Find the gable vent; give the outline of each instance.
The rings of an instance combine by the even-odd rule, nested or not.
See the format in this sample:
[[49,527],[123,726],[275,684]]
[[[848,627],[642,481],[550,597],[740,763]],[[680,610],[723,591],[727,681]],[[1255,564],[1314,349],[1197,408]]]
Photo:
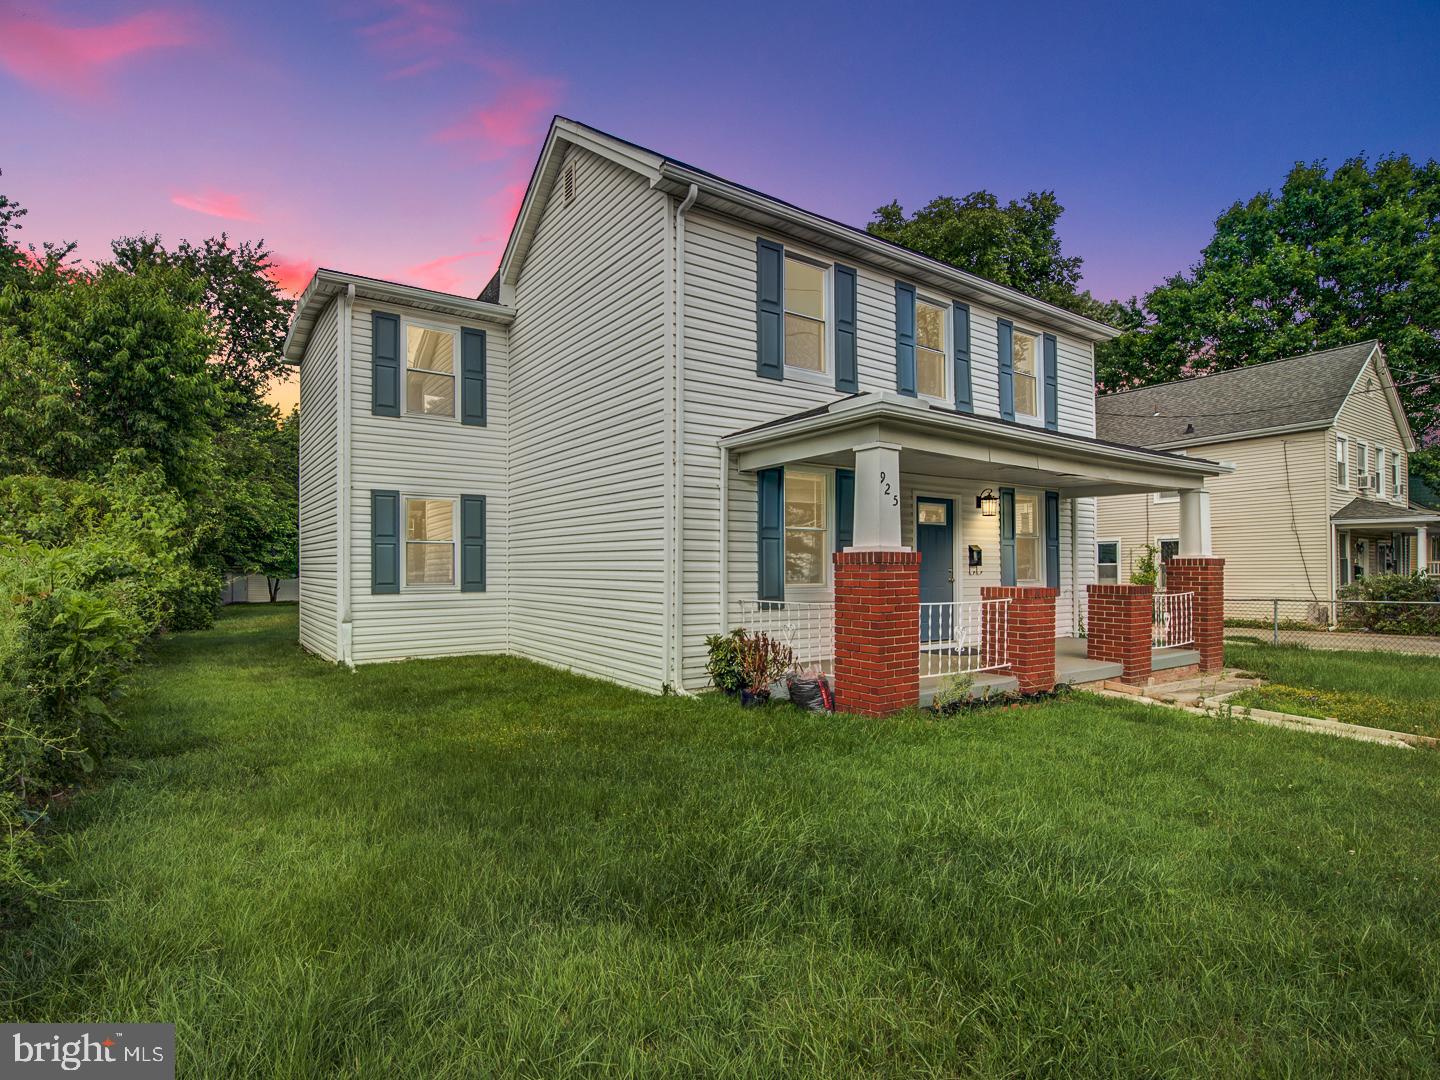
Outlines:
[[565,166],[563,174],[563,192],[564,202],[568,205],[574,201],[576,193],[576,184],[575,167],[572,163]]

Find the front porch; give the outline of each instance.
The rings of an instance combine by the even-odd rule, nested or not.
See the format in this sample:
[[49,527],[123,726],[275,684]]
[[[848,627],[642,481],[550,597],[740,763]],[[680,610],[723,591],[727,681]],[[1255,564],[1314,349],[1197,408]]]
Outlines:
[[1332,515],[1331,521],[1336,535],[1335,550],[1337,554],[1336,580],[1343,586],[1365,576],[1386,573],[1422,573],[1440,576],[1440,514],[1421,506],[1401,504],[1360,496]]

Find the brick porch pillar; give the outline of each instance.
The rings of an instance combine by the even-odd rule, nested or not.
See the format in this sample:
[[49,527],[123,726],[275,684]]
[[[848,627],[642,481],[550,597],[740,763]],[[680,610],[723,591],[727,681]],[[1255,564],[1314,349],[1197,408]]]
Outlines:
[[1088,616],[1086,624],[1086,652],[1089,659],[1122,664],[1122,681],[1134,684],[1145,683],[1151,674],[1152,660],[1153,586],[1126,584],[1089,584],[1088,589]]
[[1195,646],[1200,655],[1200,670],[1205,671],[1220,670],[1223,666],[1224,588],[1224,559],[1210,556],[1178,556],[1170,559],[1166,566],[1167,589],[1172,593],[1194,592],[1193,606]]
[[846,550],[833,555],[835,570],[835,688],[837,709],[879,717],[919,704],[919,579],[920,553],[912,551]]
[[[1018,681],[1020,693],[1038,693],[1053,690],[1056,680],[1056,634],[1055,609],[1058,590],[1053,588],[1024,586],[984,586],[981,591],[982,600],[1009,599],[1005,615],[1005,645],[1011,673]],[[982,638],[988,639],[988,634],[982,633]]]

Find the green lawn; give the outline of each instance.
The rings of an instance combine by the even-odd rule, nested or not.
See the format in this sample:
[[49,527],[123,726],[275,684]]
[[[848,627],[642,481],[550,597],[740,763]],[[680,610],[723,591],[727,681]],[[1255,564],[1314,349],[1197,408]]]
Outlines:
[[130,703],[131,736],[116,777],[67,812],[68,839],[51,869],[69,879],[68,897],[2,945],[4,1019],[176,1021],[182,1077],[693,1075],[1419,1075],[1440,1072],[1436,1006],[1440,999],[1440,757],[1086,696],[935,721],[918,714],[889,721],[803,715],[784,706],[745,712],[725,700],[652,698],[504,658],[411,662],[346,672],[302,655],[294,644],[294,609],[229,611],[215,630],[170,639]]
[[1351,723],[1440,737],[1440,658],[1392,653],[1312,650],[1296,646],[1230,642],[1226,647],[1226,664],[1265,676],[1273,684],[1256,688],[1229,699],[1232,705],[1270,709],[1304,716],[1331,717]]

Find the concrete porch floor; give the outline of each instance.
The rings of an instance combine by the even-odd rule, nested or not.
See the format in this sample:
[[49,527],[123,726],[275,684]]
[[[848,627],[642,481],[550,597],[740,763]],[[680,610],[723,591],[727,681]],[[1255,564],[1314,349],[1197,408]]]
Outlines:
[[[1056,683],[1074,686],[1120,679],[1124,673],[1121,664],[1089,659],[1086,654],[1086,639],[1066,635],[1056,639]],[[1157,673],[1199,663],[1200,657],[1196,650],[1185,648],[1160,648],[1152,650],[1152,672]],[[976,673],[971,689],[972,698],[1018,689],[1018,681],[1006,671]],[[931,704],[936,691],[947,676],[933,673],[939,667],[939,659],[931,654],[922,654],[919,702],[922,707]]]

